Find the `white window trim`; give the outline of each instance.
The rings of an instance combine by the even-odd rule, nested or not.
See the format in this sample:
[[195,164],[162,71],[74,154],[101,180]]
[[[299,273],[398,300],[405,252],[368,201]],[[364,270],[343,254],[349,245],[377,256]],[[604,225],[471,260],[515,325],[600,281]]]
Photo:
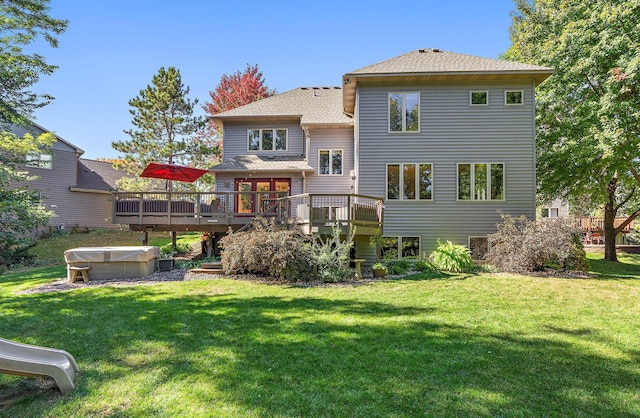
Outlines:
[[[247,128],[246,140],[247,152],[283,152],[287,151],[289,145],[289,141],[288,128]],[[262,131],[273,131],[273,144],[272,149],[268,150],[262,150]],[[276,148],[275,132],[279,130],[285,130],[285,135],[286,147],[281,150]],[[254,150],[250,149],[249,135],[251,131],[255,131],[259,131],[258,149]]]
[[[318,149],[318,176],[330,176],[337,177],[345,175],[344,164],[344,153],[343,149]],[[323,151],[329,151],[329,174],[324,174],[320,173],[320,153]],[[333,163],[332,152],[341,152],[342,158],[342,174],[333,174]]]
[[[411,163],[386,163],[385,180],[385,200],[390,201],[417,202],[426,202],[433,201],[434,197],[434,164],[429,162],[422,162],[416,163],[411,162]],[[416,169],[415,183],[416,199],[403,199],[404,179],[402,166],[406,164],[410,164],[414,165]],[[431,197],[428,199],[422,199],[418,196],[420,195],[419,190],[420,183],[419,178],[419,165],[431,165]],[[400,182],[399,187],[399,199],[388,199],[388,167],[391,165],[400,165],[400,173],[399,178]]]
[[[507,106],[523,106],[524,104],[524,91],[522,90],[505,90],[504,93],[504,105]],[[519,103],[507,103],[507,97],[508,93],[513,93],[518,91],[521,95],[521,102]]]
[[[392,92],[388,92],[387,97],[387,111],[388,133],[393,134],[419,134],[421,130],[421,95],[419,91],[396,91]],[[410,131],[406,130],[406,117],[405,102],[406,104],[405,96],[408,94],[418,94],[418,129],[415,131]],[[402,119],[402,130],[398,131],[392,131],[390,125],[391,121],[390,114],[390,95],[398,94],[402,95],[402,107],[401,111]]]
[[[503,162],[498,162],[495,161],[491,162],[461,162],[456,164],[456,200],[459,202],[502,202],[506,201],[506,164]],[[474,184],[475,174],[474,166],[477,164],[487,164],[487,171],[488,187],[486,193],[489,197],[491,193],[490,187],[491,171],[491,165],[496,164],[502,164],[503,168],[503,179],[502,184],[503,186],[502,199],[475,199],[473,191],[471,188],[471,199],[459,199],[459,166],[463,164],[471,166],[470,181],[472,186]]]
[[[402,251],[401,247],[403,238],[418,238],[418,258],[407,258],[407,260],[422,260],[422,251],[421,253],[422,245],[422,236],[418,235],[383,235],[383,238],[397,238],[397,246],[396,248],[397,256],[396,260],[400,260],[404,259],[402,256]],[[377,247],[376,250],[377,252]]]
[[[469,106],[476,107],[485,107],[489,106],[489,92],[485,90],[473,90],[469,92]],[[485,93],[486,95],[486,103],[482,104],[473,104],[472,99],[473,93]]]

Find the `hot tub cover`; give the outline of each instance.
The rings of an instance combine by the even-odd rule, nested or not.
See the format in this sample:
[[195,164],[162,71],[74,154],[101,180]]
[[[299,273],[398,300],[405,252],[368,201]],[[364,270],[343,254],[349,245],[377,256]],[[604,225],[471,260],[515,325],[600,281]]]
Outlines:
[[66,263],[91,262],[144,262],[159,257],[160,253],[158,246],[121,246],[119,247],[82,247],[66,250],[64,253]]

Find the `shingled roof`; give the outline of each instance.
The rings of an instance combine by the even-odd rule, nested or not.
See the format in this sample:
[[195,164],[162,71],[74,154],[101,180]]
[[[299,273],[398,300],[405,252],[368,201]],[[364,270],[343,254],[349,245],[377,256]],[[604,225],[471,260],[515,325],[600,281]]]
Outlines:
[[116,180],[126,176],[126,172],[121,170],[114,169],[112,163],[79,158],[77,162],[77,185],[73,186],[72,190],[78,191],[85,190],[110,192],[117,189]]
[[220,125],[229,120],[236,120],[248,118],[254,119],[259,118],[300,118],[301,126],[353,126],[352,118],[344,114],[342,108],[342,89],[338,87],[300,87],[277,95],[262,99],[258,101],[224,112],[215,115],[211,118],[216,124]]
[[297,172],[307,171],[311,172],[315,170],[301,157],[297,156],[270,156],[248,155],[240,155],[211,168],[210,171],[214,172],[223,171],[243,172],[248,171],[260,171]]
[[357,83],[364,81],[452,81],[475,80],[533,80],[537,85],[554,73],[552,68],[456,53],[434,49],[419,49],[390,59],[349,72],[343,76],[343,102],[345,112],[352,113],[355,103],[355,92]]

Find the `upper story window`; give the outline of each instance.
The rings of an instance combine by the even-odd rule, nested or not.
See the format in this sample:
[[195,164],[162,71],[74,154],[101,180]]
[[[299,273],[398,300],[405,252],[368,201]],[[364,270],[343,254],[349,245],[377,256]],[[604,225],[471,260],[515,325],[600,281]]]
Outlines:
[[458,181],[458,200],[504,200],[504,163],[460,163],[458,167],[457,177]]
[[488,104],[488,92],[486,91],[471,91],[470,94],[470,105],[473,106],[487,106]]
[[396,93],[389,93],[388,97],[389,99],[389,132],[419,132],[419,117],[420,113],[419,104],[419,98],[420,96],[418,92],[398,92]]
[[287,129],[252,129],[248,131],[248,151],[283,151],[287,149]]
[[29,167],[41,168],[48,169],[52,169],[52,152],[29,152],[26,156],[25,161],[25,165]]
[[518,90],[516,91],[505,91],[505,105],[522,105],[523,103],[523,92],[522,90]]
[[433,172],[431,163],[406,163],[402,164],[387,164],[387,200],[432,200],[432,179]]
[[319,154],[318,175],[343,175],[343,167],[342,160],[343,150],[319,150]]

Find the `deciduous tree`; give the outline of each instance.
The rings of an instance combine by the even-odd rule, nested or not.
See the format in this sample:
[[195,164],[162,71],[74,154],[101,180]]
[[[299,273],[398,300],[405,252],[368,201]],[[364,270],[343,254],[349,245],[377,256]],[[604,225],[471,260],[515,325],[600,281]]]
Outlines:
[[[511,31],[512,46],[505,54],[506,58],[555,68],[555,74],[539,86],[537,93],[537,153],[539,190],[544,199],[557,197],[574,198],[586,195],[603,207],[605,216],[605,259],[616,260],[615,236],[640,213],[640,207],[637,190],[640,185],[640,3],[635,0],[517,0]],[[615,216],[627,215],[625,222],[614,227]]]
[[237,71],[230,75],[224,74],[219,83],[214,90],[209,92],[212,101],[205,103],[203,107],[209,115],[214,115],[218,113],[236,108],[275,94],[275,90],[270,90],[267,86],[262,74],[259,70],[257,65],[248,65],[244,72]]
[[28,125],[34,110],[48,104],[53,98],[45,94],[34,93],[30,89],[38,80],[41,75],[50,75],[57,67],[47,64],[43,56],[36,54],[28,54],[23,49],[39,39],[43,39],[52,47],[57,47],[57,35],[61,34],[67,26],[67,21],[55,19],[48,15],[48,0],[5,0],[0,3],[0,270],[27,257],[26,251],[34,242],[27,236],[35,227],[46,223],[53,214],[44,210],[37,194],[27,188],[26,183],[32,178],[19,168],[25,163],[27,153],[41,153],[56,140],[52,133],[34,137],[29,134],[22,136],[15,135],[13,127],[17,125]]

